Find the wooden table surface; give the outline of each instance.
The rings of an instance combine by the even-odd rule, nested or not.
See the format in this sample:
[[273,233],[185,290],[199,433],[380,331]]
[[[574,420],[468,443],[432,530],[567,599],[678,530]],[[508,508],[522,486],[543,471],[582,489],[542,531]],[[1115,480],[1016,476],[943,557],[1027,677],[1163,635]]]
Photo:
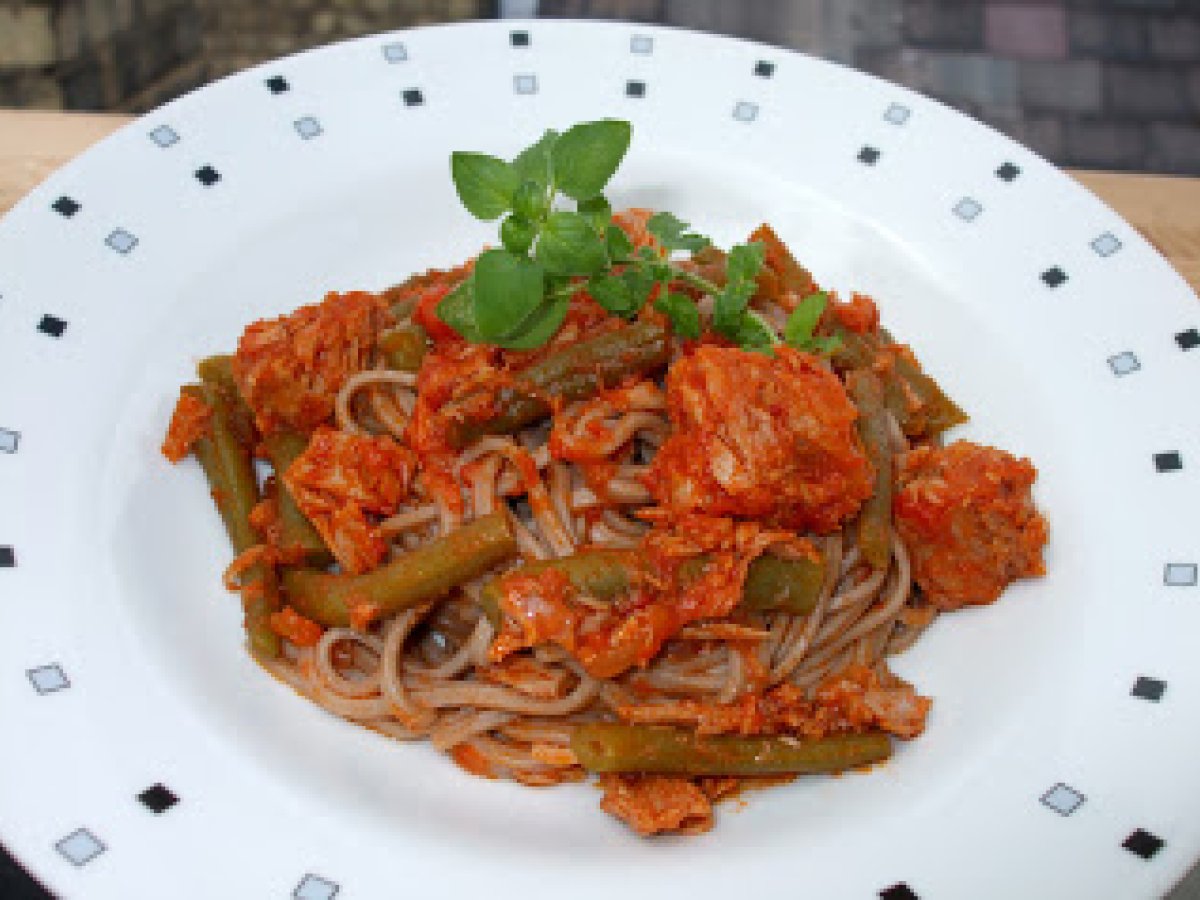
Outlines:
[[[1200,292],[1200,178],[1074,171],[1069,173],[1116,210],[1158,248],[1193,287]],[[119,115],[0,110],[0,216],[58,167],[128,121],[129,117]]]

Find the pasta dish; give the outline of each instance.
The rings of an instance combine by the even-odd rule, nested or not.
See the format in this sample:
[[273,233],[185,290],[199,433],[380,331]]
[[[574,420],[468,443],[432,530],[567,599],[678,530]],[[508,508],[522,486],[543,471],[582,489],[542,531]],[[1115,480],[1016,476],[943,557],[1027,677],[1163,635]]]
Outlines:
[[872,297],[825,292],[768,224],[725,252],[666,211],[612,210],[602,191],[630,144],[629,124],[605,119],[546,134],[512,161],[471,153],[454,154],[451,175],[469,213],[501,221],[500,243],[454,269],[429,271],[381,292],[349,291],[247,326],[232,352],[201,361],[196,382],[182,387],[162,450],[169,460],[197,459],[235,551],[224,584],[242,600],[249,651],[267,671],[325,710],[401,741],[426,740],[472,774],[544,787],[599,776],[603,808],[643,835],[711,829],[715,803],[750,787],[873,765],[924,730],[932,702],[887,667],[941,614],[996,600],[1013,580],[1041,575],[1048,527],[1032,501],[1033,464],[999,449],[944,436],[967,416],[884,325]]

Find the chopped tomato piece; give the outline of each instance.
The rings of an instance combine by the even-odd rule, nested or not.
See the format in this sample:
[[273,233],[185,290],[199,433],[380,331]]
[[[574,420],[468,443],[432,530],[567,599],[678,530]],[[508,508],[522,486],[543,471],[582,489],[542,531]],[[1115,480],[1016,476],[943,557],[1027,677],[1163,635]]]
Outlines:
[[863,334],[877,331],[880,323],[880,317],[878,307],[869,296],[855,292],[849,301],[832,300],[829,307],[835,318],[848,330],[856,333]]
[[300,647],[314,646],[322,637],[324,630],[321,625],[301,615],[290,606],[285,606],[282,610],[272,613],[269,618],[270,626],[275,633],[288,640],[293,644]]
[[193,444],[208,432],[212,409],[203,400],[189,392],[181,391],[173,413],[161,451],[166,458],[173,463],[181,461],[190,451]]

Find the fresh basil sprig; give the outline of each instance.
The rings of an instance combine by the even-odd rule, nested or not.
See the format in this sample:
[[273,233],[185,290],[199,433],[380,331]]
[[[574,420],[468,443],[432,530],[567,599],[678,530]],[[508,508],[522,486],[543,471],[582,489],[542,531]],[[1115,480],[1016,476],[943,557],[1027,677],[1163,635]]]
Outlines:
[[[654,307],[668,317],[677,336],[694,340],[701,335],[701,315],[692,297],[670,287],[681,284],[714,297],[711,328],[743,348],[769,352],[778,339],[772,328],[748,307],[765,257],[761,243],[733,246],[728,256],[726,285],[722,288],[670,261],[672,252],[696,253],[711,243],[670,212],[655,213],[646,224],[658,246],[635,249],[627,234],[611,222],[612,208],[602,193],[628,150],[633,130],[629,122],[607,119],[577,124],[561,134],[551,129],[510,162],[478,152],[455,152],[451,158],[451,175],[460,200],[472,215],[487,222],[503,217],[500,227],[501,247],[485,251],[476,261],[472,275],[438,304],[436,315],[468,341],[493,343],[511,349],[531,349],[547,342],[563,323],[572,294],[582,286],[573,279],[586,278],[586,289],[602,308],[614,315],[633,319],[653,297]],[[810,324],[793,314],[798,343],[815,348],[821,339],[811,337],[820,308]],[[563,196],[576,202],[573,210],[556,207]]]

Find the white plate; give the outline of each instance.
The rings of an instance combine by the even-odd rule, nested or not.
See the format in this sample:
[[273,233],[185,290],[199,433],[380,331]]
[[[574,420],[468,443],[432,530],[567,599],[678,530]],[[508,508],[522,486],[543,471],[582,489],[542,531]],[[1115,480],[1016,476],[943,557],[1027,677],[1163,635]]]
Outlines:
[[[0,662],[0,840],[55,891],[90,896],[465,896],[468,891],[555,897],[818,895],[824,897],[1147,896],[1163,893],[1200,850],[1200,668],[1193,651],[1200,624],[1194,395],[1198,312],[1191,291],[1129,225],[1049,164],[980,125],[911,92],[789,51],[650,26],[536,22],[439,27],[373,37],[282,60],[209,86],[121,130],[37,189],[0,223]],[[721,808],[715,831],[691,840],[639,840],[597,809],[598,793],[585,785],[540,791],[470,778],[425,745],[402,745],[328,716],[262,674],[243,652],[237,604],[218,584],[229,550],[193,462],[173,469],[157,453],[176,390],[200,356],[232,347],[245,322],[316,300],[328,289],[380,288],[422,268],[455,264],[495,235],[456,203],[446,161],[453,148],[510,154],[549,127],[605,115],[631,119],[635,144],[611,191],[616,205],[666,206],[726,244],[769,220],[825,284],[875,294],[886,319],[975,417],[963,434],[1033,457],[1042,472],[1036,492],[1053,528],[1046,579],[1016,586],[995,606],[945,617],[897,666],[936,702],[925,735],[876,772],[810,780],[752,795],[745,809]]]

